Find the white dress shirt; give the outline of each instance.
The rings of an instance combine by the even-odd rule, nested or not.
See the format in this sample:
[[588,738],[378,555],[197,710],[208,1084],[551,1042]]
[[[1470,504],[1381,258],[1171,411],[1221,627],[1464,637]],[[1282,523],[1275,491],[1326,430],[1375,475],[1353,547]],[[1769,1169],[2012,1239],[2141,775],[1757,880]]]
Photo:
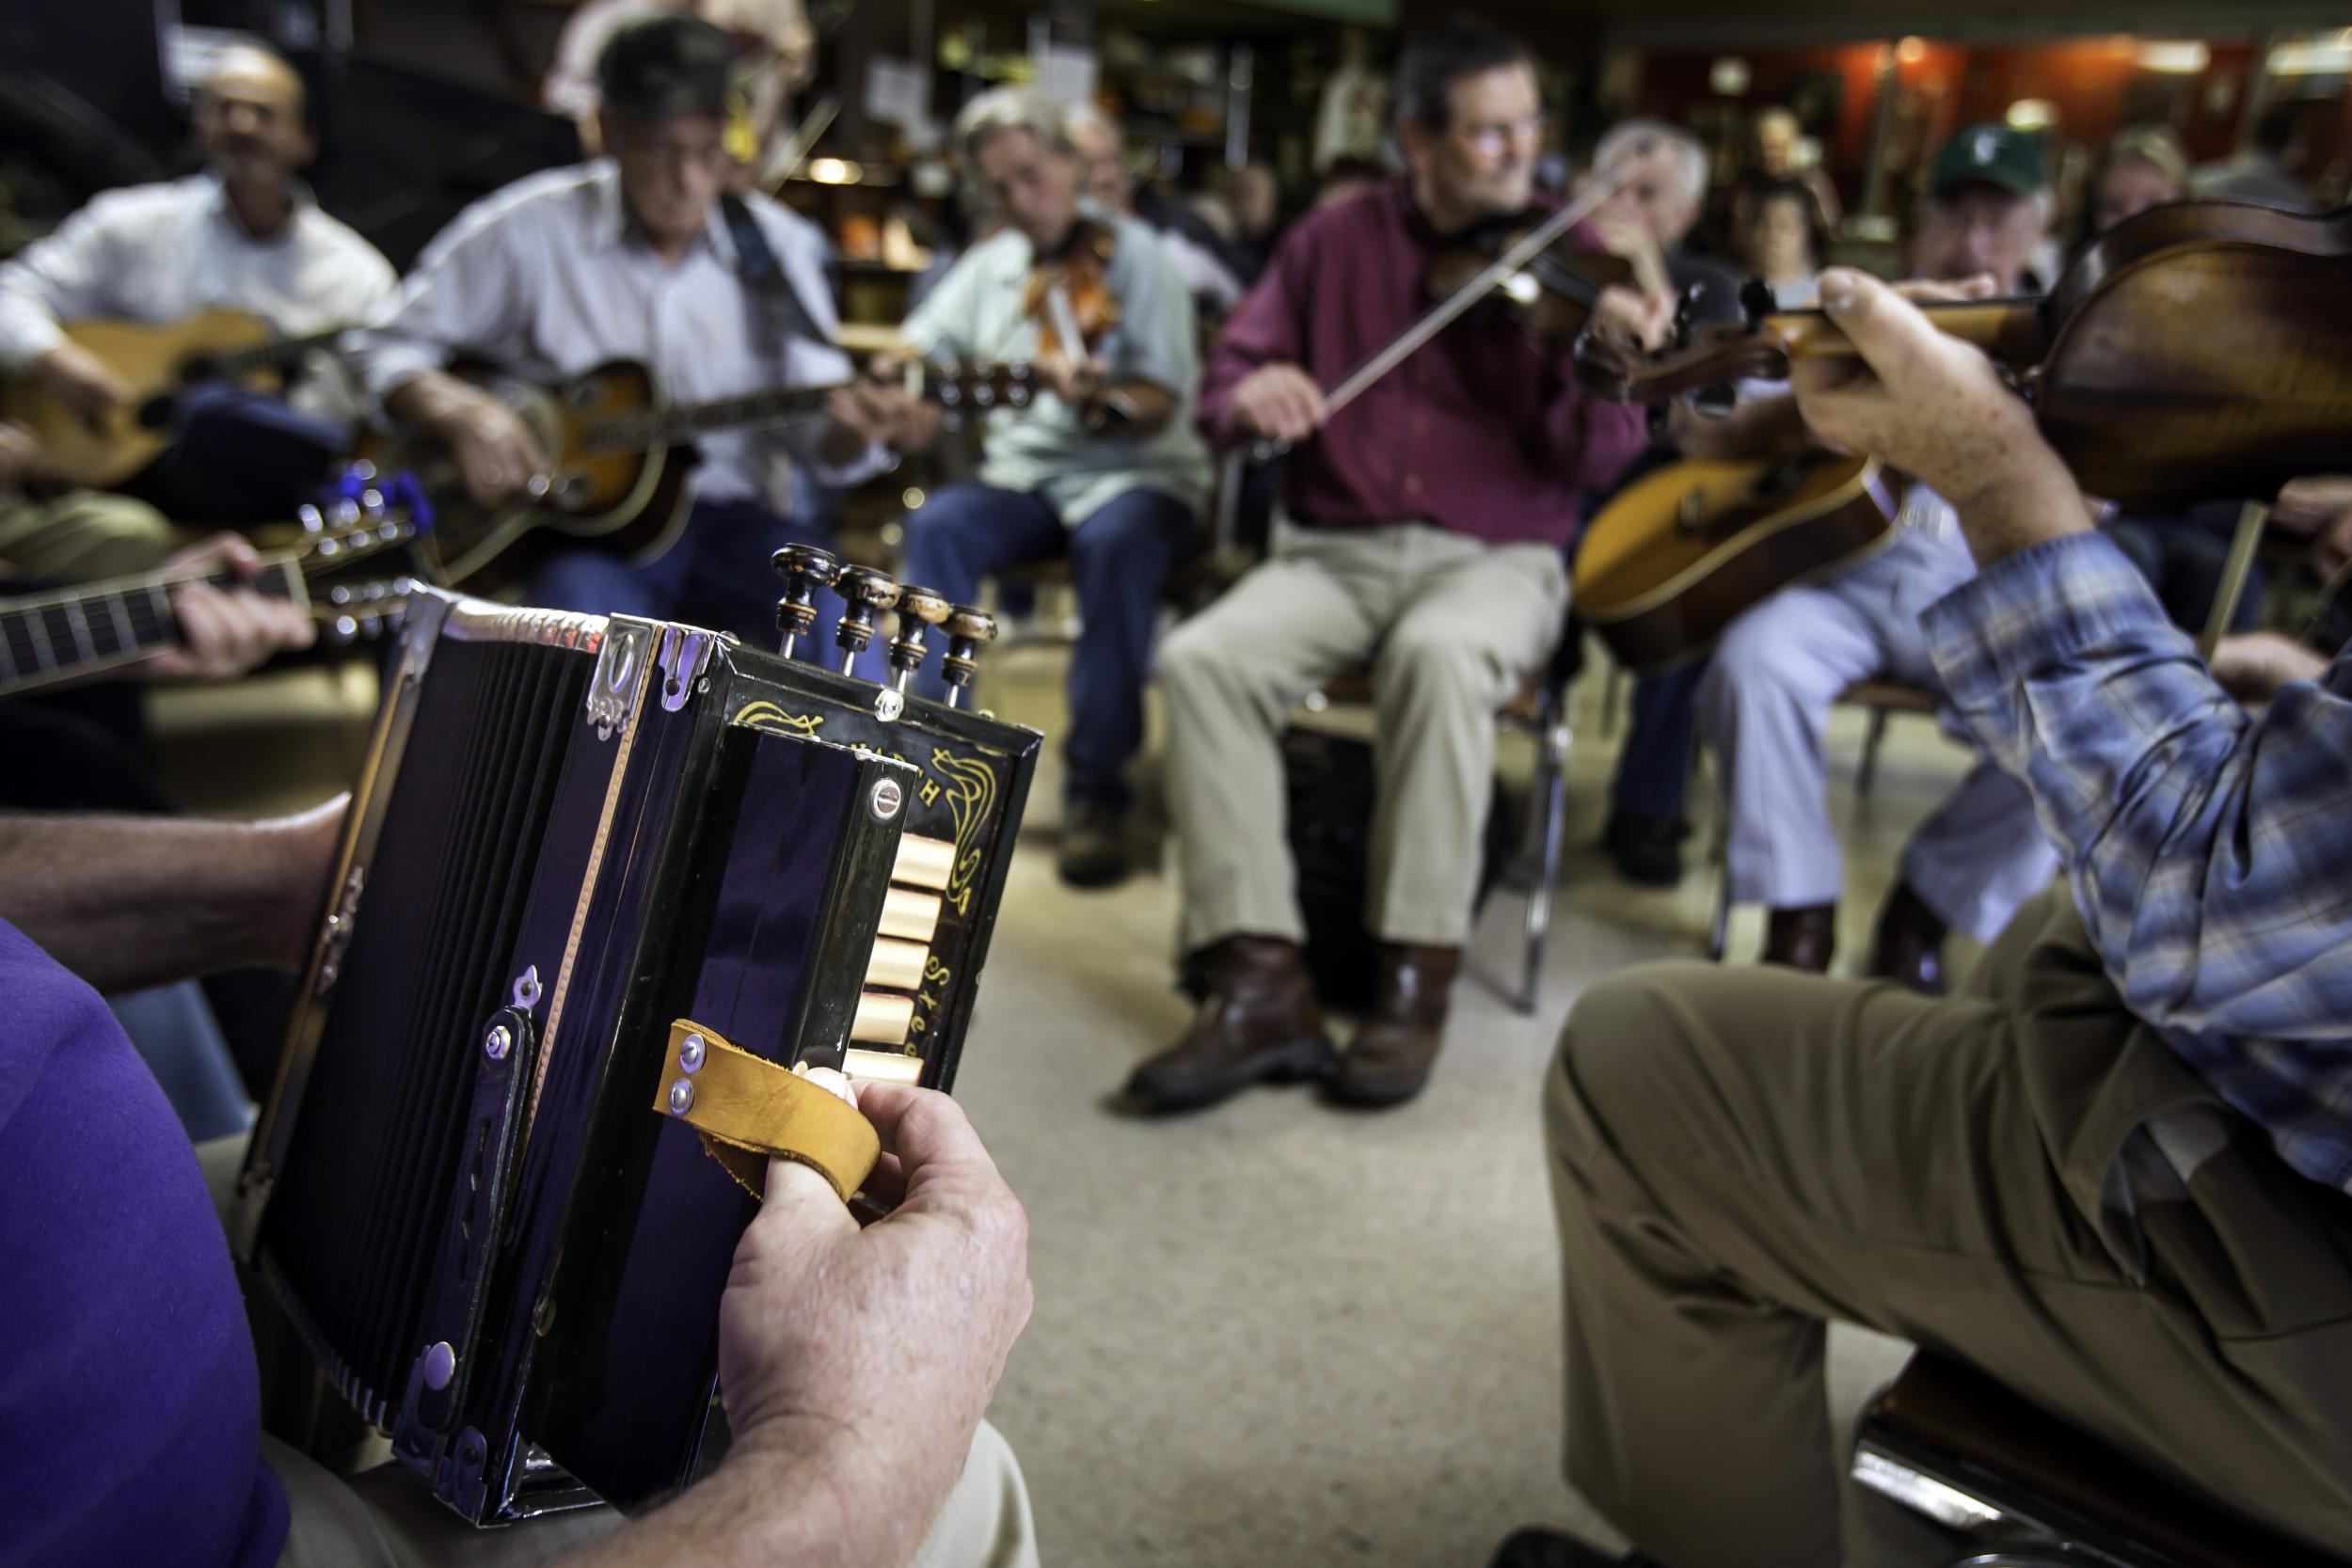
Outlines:
[[[380,401],[404,382],[462,353],[532,380],[556,381],[616,358],[644,362],[671,404],[691,404],[779,388],[847,381],[853,365],[832,341],[837,324],[825,275],[823,237],[812,224],[762,197],[747,198],[747,204],[809,320],[797,325],[742,285],[724,219],[715,206],[704,235],[675,265],[658,257],[625,217],[616,165],[601,160],[530,176],[468,208],[426,247],[388,312],[356,341],[353,352],[368,392]],[[789,463],[798,461],[821,483],[850,485],[889,466],[889,453],[873,447],[846,467],[826,465],[817,448],[826,421],[813,417],[784,425],[702,436],[694,486],[702,499],[760,499],[781,513],[790,511]]]
[[[97,316],[167,325],[208,309],[234,309],[260,316],[284,337],[304,337],[359,325],[375,314],[396,291],[398,277],[380,251],[300,193],[291,223],[269,240],[256,240],[243,228],[216,177],[204,173],[179,181],[103,192],[49,234],[0,266],[0,372],[16,373],[63,341],[58,323]],[[291,401],[307,411],[347,420],[358,406],[348,380],[332,356],[312,356]]]

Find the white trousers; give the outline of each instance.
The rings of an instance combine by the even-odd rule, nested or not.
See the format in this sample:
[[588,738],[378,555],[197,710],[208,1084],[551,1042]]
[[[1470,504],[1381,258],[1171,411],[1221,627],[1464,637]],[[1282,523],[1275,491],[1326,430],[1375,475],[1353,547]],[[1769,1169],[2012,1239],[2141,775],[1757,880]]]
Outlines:
[[[1919,619],[1927,607],[1975,574],[1965,547],[1956,537],[1917,530],[1903,533],[1883,552],[1831,579],[1784,591],[1748,611],[1728,628],[1699,690],[1699,724],[1724,768],[1728,794],[1727,872],[1731,900],[1791,909],[1835,902],[1844,887],[1840,847],[1826,807],[1823,741],[1834,700],[1857,681],[1884,678],[1941,690]],[[2059,860],[2036,823],[2027,793],[2019,782],[1982,760],[1912,835],[1902,856],[1901,874],[1937,915],[1979,941],[1989,941],[2058,871]]]

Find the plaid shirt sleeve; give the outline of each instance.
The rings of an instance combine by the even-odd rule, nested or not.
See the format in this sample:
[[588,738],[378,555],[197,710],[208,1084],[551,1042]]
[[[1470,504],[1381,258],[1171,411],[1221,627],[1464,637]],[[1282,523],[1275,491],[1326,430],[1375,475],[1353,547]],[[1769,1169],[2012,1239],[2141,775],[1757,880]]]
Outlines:
[[2124,1002],[2138,1017],[2172,1034],[2203,1037],[2192,1058],[2218,1052],[2242,1074],[2272,1081],[2216,1086],[2278,1132],[2313,1112],[2345,1068],[2319,1044],[2352,1037],[2352,658],[2341,655],[2321,681],[2292,683],[2255,719],[2227,696],[2124,556],[2101,535],[2081,532],[2001,560],[1929,610],[1931,653],[1953,702],[1982,744],[2028,786],[2043,827],[2066,859],[2077,903]]

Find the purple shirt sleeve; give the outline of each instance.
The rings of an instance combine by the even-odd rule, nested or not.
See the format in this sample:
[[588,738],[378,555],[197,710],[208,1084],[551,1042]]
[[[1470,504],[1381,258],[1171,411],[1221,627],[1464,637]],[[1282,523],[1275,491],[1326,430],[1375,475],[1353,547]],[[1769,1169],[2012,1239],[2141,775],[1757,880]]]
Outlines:
[[1244,436],[1232,420],[1232,396],[1240,382],[1260,366],[1278,361],[1300,362],[1304,356],[1299,324],[1305,319],[1305,279],[1313,265],[1307,254],[1316,230],[1303,222],[1283,238],[1263,277],[1229,314],[1208,357],[1197,407],[1197,424],[1204,437],[1219,450],[1238,443]]
[[0,994],[8,1004],[0,1033],[0,1568],[140,1564],[194,1568],[262,1568],[276,1561],[288,1529],[287,1500],[261,1458],[259,1382],[251,1338],[226,1243],[193,1148],[153,1079],[100,998],[6,922],[0,922]]

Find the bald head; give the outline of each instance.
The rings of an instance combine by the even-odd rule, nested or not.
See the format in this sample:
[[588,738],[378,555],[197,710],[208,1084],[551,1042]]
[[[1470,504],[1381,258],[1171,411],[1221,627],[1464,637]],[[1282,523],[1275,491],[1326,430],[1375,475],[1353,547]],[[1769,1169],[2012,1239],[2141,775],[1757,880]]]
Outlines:
[[197,103],[196,131],[217,174],[231,189],[256,196],[283,194],[296,171],[309,163],[316,149],[305,117],[305,89],[300,76],[284,58],[258,45],[235,45],[222,52]]

